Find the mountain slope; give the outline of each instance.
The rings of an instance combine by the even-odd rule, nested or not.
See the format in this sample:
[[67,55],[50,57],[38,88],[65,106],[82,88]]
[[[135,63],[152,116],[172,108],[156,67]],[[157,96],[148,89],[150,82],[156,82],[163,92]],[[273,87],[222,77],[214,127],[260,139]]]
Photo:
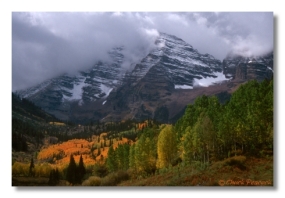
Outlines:
[[267,78],[271,78],[273,74],[273,53],[262,57],[242,57],[231,54],[222,62],[207,54],[201,54],[189,44],[175,36],[161,33],[155,42],[156,48],[151,51],[140,62],[133,64],[132,70],[124,70],[122,65],[124,61],[124,47],[113,48],[109,53],[110,61],[106,62],[98,62],[89,70],[80,72],[76,75],[63,75],[26,90],[17,91],[21,96],[30,100],[45,110],[61,119],[81,123],[97,120],[108,121],[118,121],[128,119],[136,119],[141,120],[149,118],[153,118],[163,122],[174,122],[178,115],[182,112],[186,105],[193,102],[197,96],[203,95],[228,95],[240,84],[249,80],[254,79],[261,80]]
[[80,106],[84,104],[88,104],[107,97],[112,90],[114,88],[119,85],[122,76],[121,71],[122,71],[121,67],[124,57],[121,52],[124,48],[118,47],[113,49],[109,52],[110,62],[98,62],[89,70],[80,72],[76,75],[71,75],[65,74],[53,79],[48,80],[37,86],[25,90],[21,90],[16,93],[22,97],[30,100],[48,112],[63,120],[68,120],[72,114],[71,110],[73,105]]
[[266,78],[268,79],[272,77],[273,73],[273,52],[272,52],[262,56],[243,57],[238,55],[233,54],[229,54],[223,61],[223,69],[224,73],[227,78],[231,78],[237,80],[251,80],[255,79],[259,81],[261,81]]
[[33,120],[40,122],[45,122],[60,121],[55,117],[47,113],[39,107],[34,104],[28,100],[23,98],[23,99],[13,93],[12,94],[12,118],[22,119],[21,120],[28,118],[26,119],[30,119]]
[[[180,113],[191,100],[178,99],[175,95],[185,90],[189,91],[195,88],[201,87],[203,80],[207,79],[208,84],[212,84],[221,81],[228,80],[222,76],[222,63],[209,54],[205,55],[201,54],[190,45],[176,37],[162,33],[156,42],[157,48],[150,52],[140,63],[136,65],[133,71],[127,73],[123,81],[122,86],[112,92],[108,98],[106,104],[112,107],[108,116],[104,118],[108,120],[133,119],[141,119],[154,118],[163,122],[167,122],[178,113]],[[179,100],[173,101],[174,98]],[[174,101],[177,105],[173,104]],[[174,110],[176,111],[168,112]]]

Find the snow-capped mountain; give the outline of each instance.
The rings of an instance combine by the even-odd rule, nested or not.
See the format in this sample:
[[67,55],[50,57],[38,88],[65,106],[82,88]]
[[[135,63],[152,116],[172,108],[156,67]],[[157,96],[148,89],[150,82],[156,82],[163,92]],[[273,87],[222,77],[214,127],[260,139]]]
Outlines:
[[208,54],[201,54],[189,44],[177,37],[172,35],[161,33],[159,38],[156,40],[156,44],[157,48],[150,52],[134,69],[128,76],[133,79],[134,83],[136,83],[147,74],[152,67],[155,66],[170,79],[177,89],[182,88],[193,88],[195,81],[199,82],[199,80],[207,77],[216,78],[222,73],[221,61],[216,59],[212,56]]
[[172,113],[173,107],[171,102],[179,90],[191,90],[200,87],[205,87],[228,80],[223,73],[221,61],[208,54],[201,54],[189,44],[175,36],[161,33],[156,42],[156,48],[151,51],[142,61],[135,66],[133,70],[127,73],[120,87],[110,94],[108,98],[107,104],[113,107],[112,111],[104,118],[119,120],[121,116],[131,119],[141,119],[154,118],[159,120],[158,115],[165,114],[165,119],[160,121],[166,121],[177,113],[182,110],[185,105],[190,102],[189,100],[175,106],[176,109]]
[[25,90],[21,90],[16,93],[22,97],[30,100],[47,111],[54,114],[63,120],[69,119],[70,111],[70,104],[75,103],[80,106],[86,103],[87,104],[94,101],[106,98],[115,87],[119,85],[122,78],[121,67],[124,57],[122,53],[124,47],[113,48],[109,53],[110,62],[97,62],[90,70],[78,72],[76,75],[71,75],[65,74],[55,78],[46,81],[34,87]]
[[107,63],[99,62],[94,65],[90,70],[78,72],[78,75],[71,75],[65,74],[53,79],[47,81],[37,86],[30,88],[26,90],[19,91],[20,95],[25,98],[33,97],[39,93],[44,92],[50,92],[50,91],[58,93],[58,96],[62,102],[67,101],[72,101],[77,100],[80,102],[78,103],[94,101],[103,97],[107,97],[114,87],[118,85],[122,77],[121,72],[121,65],[123,61],[124,57],[122,53],[123,47],[113,48],[109,53],[111,62]]
[[[87,122],[91,120],[114,120],[154,118],[164,122],[171,120],[184,109],[185,105],[193,102],[196,97],[203,94],[208,95],[213,95],[223,92],[231,91],[227,83],[235,79],[263,79],[271,75],[267,70],[273,72],[273,53],[267,57],[261,57],[247,58],[235,56],[229,56],[222,62],[208,54],[201,54],[189,44],[176,36],[160,33],[160,36],[155,40],[156,47],[149,52],[141,61],[133,65],[131,70],[123,70],[122,65],[125,58],[123,54],[124,47],[113,48],[109,53],[110,61],[106,62],[98,62],[89,70],[80,72],[76,75],[63,75],[26,90],[17,91],[21,97],[27,98],[48,112],[64,120],[70,120],[78,122]],[[241,78],[242,75],[246,75],[246,78]]]

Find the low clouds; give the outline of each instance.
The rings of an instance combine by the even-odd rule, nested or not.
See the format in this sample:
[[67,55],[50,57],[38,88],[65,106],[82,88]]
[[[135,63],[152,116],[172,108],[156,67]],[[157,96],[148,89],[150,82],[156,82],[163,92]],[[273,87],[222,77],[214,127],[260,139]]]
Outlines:
[[246,55],[257,55],[268,52],[273,49],[273,17],[272,13],[170,13],[163,12],[140,13],[105,13],[101,12],[91,13],[54,13],[50,12],[46,13],[22,13],[14,12],[12,15],[12,87],[13,91],[26,88],[63,73],[71,73],[91,67],[98,60],[108,60],[107,51],[116,46],[124,46],[124,53],[126,60],[123,65],[125,69],[129,68],[131,64],[141,60],[154,46],[154,42],[160,31],[180,37],[202,53],[208,53],[221,60],[231,51]]
[[233,12],[229,13],[225,12],[219,13],[202,13],[188,14],[198,22],[203,20],[203,25],[207,27],[215,35],[219,36],[229,47],[229,51],[245,56],[251,56],[262,55],[267,53],[273,50],[274,33],[274,29],[273,24],[274,24],[272,12],[243,12],[245,13]]

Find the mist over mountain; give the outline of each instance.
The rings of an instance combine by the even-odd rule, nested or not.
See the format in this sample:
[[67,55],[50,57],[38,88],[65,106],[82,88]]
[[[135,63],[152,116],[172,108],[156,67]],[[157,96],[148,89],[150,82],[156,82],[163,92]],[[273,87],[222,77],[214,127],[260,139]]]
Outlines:
[[121,67],[127,70],[132,70],[134,65],[139,62],[145,57],[156,47],[155,42],[159,36],[159,32],[164,32],[182,39],[193,46],[202,54],[210,54],[222,62],[230,51],[242,56],[262,56],[273,51],[273,12],[267,12],[146,12],[34,12],[12,12],[12,91],[30,88],[46,81],[64,74],[74,75],[80,71],[89,70],[97,61],[110,62],[109,51],[115,47],[125,46],[121,53],[125,56]]
[[16,92],[22,97],[29,99],[42,108],[62,120],[68,120],[80,123],[87,123],[92,120],[107,121],[119,121],[129,119],[143,120],[149,118],[158,120],[162,122],[173,122],[184,109],[186,105],[194,101],[196,97],[203,95],[218,95],[222,93],[226,93],[230,94],[240,84],[249,80],[256,79],[259,81],[272,78],[273,74],[273,52],[263,56],[254,56],[246,57],[239,54],[230,54],[222,61],[209,54],[203,54],[182,39],[176,36],[164,33],[160,33],[154,43],[154,47],[150,48],[148,53],[139,61],[131,63],[127,68],[126,65],[125,47],[121,46],[112,48],[108,51],[108,61],[97,61],[91,69],[86,69],[72,75],[66,74],[50,79],[28,89],[24,89]]

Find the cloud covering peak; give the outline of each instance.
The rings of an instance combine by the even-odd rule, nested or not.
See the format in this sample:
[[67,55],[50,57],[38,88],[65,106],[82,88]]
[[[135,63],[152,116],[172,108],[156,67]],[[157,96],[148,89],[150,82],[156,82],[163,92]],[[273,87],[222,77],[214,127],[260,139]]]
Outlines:
[[108,51],[114,47],[120,46],[124,46],[124,51],[125,61],[123,65],[125,69],[129,68],[131,64],[140,61],[154,47],[155,39],[159,36],[159,32],[163,32],[177,36],[186,41],[201,53],[208,53],[221,60],[230,52],[234,52],[243,55],[259,55],[273,50],[273,13],[269,12],[245,13],[230,13],[226,12],[218,13],[201,12],[203,13],[181,12],[152,12],[148,13],[140,12],[41,12],[32,13],[12,12],[12,87],[13,91],[30,87],[52,77],[65,73],[73,73],[79,70],[83,70],[92,67],[97,60],[108,61]]

